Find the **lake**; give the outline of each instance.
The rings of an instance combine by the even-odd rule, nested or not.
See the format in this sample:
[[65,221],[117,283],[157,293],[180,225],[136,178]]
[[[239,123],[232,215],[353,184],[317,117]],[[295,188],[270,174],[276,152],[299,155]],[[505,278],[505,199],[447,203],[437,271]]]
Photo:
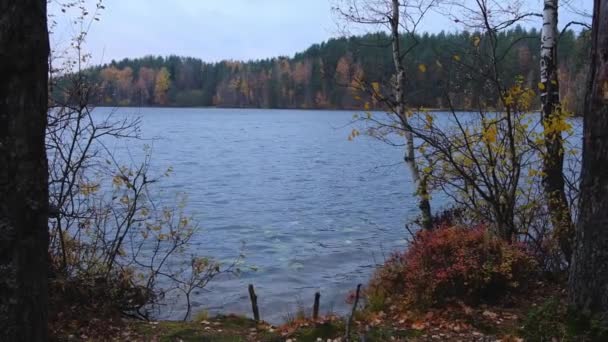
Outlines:
[[[207,310],[211,313],[235,313],[251,315],[247,284],[255,284],[262,318],[277,324],[300,307],[311,308],[315,291],[321,291],[321,312],[345,312],[349,307],[345,302],[347,293],[366,281],[374,270],[391,252],[405,248],[408,234],[404,226],[418,215],[417,203],[407,169],[403,163],[403,150],[363,136],[348,142],[354,112],[342,111],[267,110],[241,109],[190,109],[120,108],[116,115],[141,116],[143,137],[152,148],[152,170],[160,174],[170,166],[174,173],[161,183],[163,201],[172,201],[178,191],[188,194],[187,211],[196,217],[203,229],[194,239],[190,254],[213,257],[228,264],[242,252],[245,256],[240,276],[218,278],[193,298],[193,312]],[[182,319],[184,312],[184,298],[168,297],[158,319]],[[110,146],[119,159],[137,158],[142,149],[132,142],[119,141]],[[95,113],[106,115],[112,109],[99,107]],[[445,201],[435,197],[434,208],[444,205]]]

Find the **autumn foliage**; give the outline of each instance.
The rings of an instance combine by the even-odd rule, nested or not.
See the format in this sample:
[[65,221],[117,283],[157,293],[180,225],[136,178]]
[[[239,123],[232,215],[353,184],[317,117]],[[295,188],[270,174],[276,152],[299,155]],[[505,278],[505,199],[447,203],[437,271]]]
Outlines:
[[397,300],[421,308],[444,304],[456,300],[471,303],[482,301],[494,301],[509,293],[522,288],[532,279],[536,269],[534,260],[523,247],[517,244],[510,244],[491,235],[484,224],[470,228],[454,226],[444,226],[430,231],[422,230],[416,235],[409,249],[404,253],[393,254],[374,276],[367,290],[368,301],[384,301]]
[[[383,32],[348,38],[339,38],[315,45],[291,57],[280,57],[246,62],[230,60],[208,63],[196,58],[175,56],[163,57],[146,56],[141,58],[120,60],[86,70],[91,79],[102,86],[94,104],[109,106],[215,106],[221,107],[322,109],[333,108],[364,109],[366,104],[375,109],[384,108],[378,100],[360,89],[360,82],[390,84],[394,70],[390,49],[381,48],[389,39]],[[451,93],[450,101],[457,108],[477,109],[479,96],[495,104],[496,94],[478,93],[481,88],[473,84],[467,72],[453,72],[459,85],[455,87],[447,83],[449,65],[456,62],[470,63],[468,55],[436,52],[465,49],[479,40],[478,32],[426,34],[416,37],[416,48],[411,51],[405,65],[409,80],[406,89],[407,102],[414,108],[448,108],[444,93]],[[566,31],[560,39],[560,87],[564,103],[568,103],[571,111],[580,113],[588,67],[583,56],[589,49],[587,35]],[[540,79],[538,64],[540,50],[538,49],[539,31],[519,28],[502,33],[500,51],[504,51],[512,41],[514,45],[505,56],[503,79],[508,80],[514,75],[525,75],[526,84],[536,85]],[[404,36],[402,46],[411,46],[413,38]],[[61,96],[61,87],[56,87],[57,96]],[[540,105],[537,99],[535,105]]]

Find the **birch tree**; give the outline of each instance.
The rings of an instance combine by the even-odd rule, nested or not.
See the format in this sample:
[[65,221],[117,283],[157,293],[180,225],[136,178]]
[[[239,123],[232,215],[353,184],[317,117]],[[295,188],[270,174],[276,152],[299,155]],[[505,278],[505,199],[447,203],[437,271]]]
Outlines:
[[[504,42],[502,32],[529,15],[516,8],[506,11],[496,2],[479,0],[474,7],[459,6],[462,12],[461,21],[465,27],[476,29],[471,37],[469,46],[459,49],[447,47],[438,53],[438,62],[433,68],[441,69],[444,75],[443,85],[438,85],[443,90],[449,112],[439,114],[422,111],[423,115],[411,117],[404,129],[418,141],[418,151],[422,158],[422,177],[427,180],[430,189],[448,196],[460,207],[467,209],[467,217],[490,223],[493,233],[511,243],[523,235],[541,243],[542,239],[534,232],[541,207],[537,206],[537,186],[533,186],[541,162],[537,155],[538,149],[534,126],[539,117],[533,113],[534,91],[527,86],[523,77],[507,74],[504,58],[517,44]],[[469,113],[460,113],[456,110],[454,90],[459,87],[470,89],[484,89],[474,99],[477,109]],[[386,129],[395,129],[392,122],[381,122],[374,117],[367,119]],[[424,73],[429,67],[421,64],[418,71]],[[525,183],[522,176],[525,172],[530,174]]]
[[[409,118],[412,112],[408,106],[405,92],[407,81],[405,63],[408,53],[417,45],[415,32],[417,27],[427,12],[437,4],[435,0],[426,1],[410,0],[343,0],[333,10],[349,24],[380,26],[390,30],[390,44],[395,72],[392,83],[388,87],[393,96],[382,96],[380,84],[359,79],[357,89],[372,94],[374,99],[380,99],[388,105],[389,115],[394,117],[404,141],[405,152],[404,160],[409,170],[416,189],[416,194],[419,198],[418,205],[421,211],[421,226],[429,230],[432,226],[432,215],[427,180],[421,173],[412,132],[407,128],[410,127]],[[403,32],[414,39],[414,45],[402,47],[403,38]],[[387,141],[384,136],[375,136],[382,140]],[[379,130],[370,130],[372,136]]]
[[554,232],[561,249],[569,262],[572,252],[572,242],[574,233],[571,215],[565,191],[565,182],[563,173],[564,157],[564,146],[560,122],[566,119],[566,112],[561,108],[559,94],[559,85],[557,68],[558,14],[558,0],[544,0],[543,23],[541,39],[541,49],[540,70],[541,82],[539,86],[541,95],[542,111],[542,119],[544,135],[543,180],[544,191]]
[[[409,127],[405,93],[406,83],[406,73],[403,61],[402,50],[400,44],[400,5],[399,0],[392,0],[392,19],[389,19],[391,28],[392,52],[393,61],[395,65],[396,75],[396,79],[394,85],[394,92],[397,114],[404,127]],[[411,130],[405,130],[404,133],[406,144],[406,150],[404,160],[408,166],[414,182],[415,182],[417,193],[419,197],[419,207],[421,211],[422,225],[425,229],[430,229],[432,224],[431,208],[429,198],[427,179],[421,175],[416,159],[416,155],[414,145],[414,138]]]
[[591,74],[585,108],[582,177],[579,215],[576,230],[576,240],[569,280],[569,303],[580,310],[603,314],[608,313],[608,176],[606,169],[608,163],[608,139],[606,135],[608,131],[608,55],[608,2],[601,0],[595,0],[592,31]]
[[48,94],[47,89],[49,45],[46,12],[47,0],[0,0],[0,111],[0,270],[2,275],[0,279],[0,341],[44,341],[48,340],[47,327],[48,296],[47,291],[48,259],[47,255],[48,241],[47,220],[48,212],[47,159],[45,152],[45,134]]

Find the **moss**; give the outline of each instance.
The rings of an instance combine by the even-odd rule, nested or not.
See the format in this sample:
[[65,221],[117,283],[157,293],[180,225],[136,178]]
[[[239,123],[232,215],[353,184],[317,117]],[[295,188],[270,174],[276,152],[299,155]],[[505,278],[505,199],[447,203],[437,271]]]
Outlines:
[[496,324],[492,324],[485,321],[484,320],[477,317],[477,318],[469,320],[469,323],[478,330],[485,335],[499,335],[501,332],[499,328]]
[[195,314],[194,318],[193,319],[194,322],[201,322],[209,319],[210,318],[209,313],[208,311],[204,310]]
[[523,326],[521,332],[521,336],[530,341],[541,341],[545,338],[555,337],[561,341],[566,335],[566,326],[563,321],[565,314],[564,308],[557,299],[550,299],[539,306],[530,310],[523,321]]
[[423,332],[416,330],[411,329],[407,330],[398,330],[390,328],[384,327],[375,327],[366,333],[366,341],[386,341],[391,340],[391,338],[403,339],[407,340],[422,336]]
[[221,323],[222,327],[229,329],[239,330],[246,329],[256,328],[259,324],[255,321],[243,316],[233,315],[220,315],[211,320],[211,322],[216,322]]
[[[319,337],[323,340],[340,338],[344,336],[345,330],[344,322],[340,321],[332,321],[298,329],[290,338],[294,339],[299,342],[315,342]],[[409,329],[405,330],[394,329],[389,327],[377,326],[379,327],[372,327],[367,331],[365,333],[365,341],[371,342],[378,341],[388,341],[394,338],[407,340],[421,336],[423,332]],[[357,341],[362,337],[360,332],[353,332],[350,340]]]
[[601,319],[568,309],[559,299],[552,298],[535,308],[529,311],[524,320],[520,335],[528,341],[544,341],[554,339],[561,341],[608,341],[608,327]]
[[139,322],[132,323],[132,329],[141,336],[143,340],[150,340],[155,339],[162,342],[185,341],[216,341],[220,342],[261,341],[273,342],[281,340],[277,333],[272,333],[263,328],[258,328],[258,324],[254,321],[244,317],[233,315],[227,316],[218,316],[204,323],[200,322],[180,322],[162,321],[154,324]]
[[324,340],[329,339],[333,339],[344,335],[344,324],[339,321],[335,321],[331,322],[326,322],[318,324],[308,327],[303,327],[299,329],[291,336],[300,342],[317,341],[317,338],[320,338]]
[[146,338],[159,337],[161,341],[175,341],[179,340],[188,341],[193,341],[200,338],[202,332],[196,328],[195,323],[171,322],[159,322],[158,324],[142,323],[133,323],[133,327],[136,332]]

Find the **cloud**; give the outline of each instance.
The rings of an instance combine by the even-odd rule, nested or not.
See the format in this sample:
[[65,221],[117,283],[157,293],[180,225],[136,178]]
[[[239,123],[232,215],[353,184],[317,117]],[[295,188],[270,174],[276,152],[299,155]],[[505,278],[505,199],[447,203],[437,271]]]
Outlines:
[[[305,49],[312,44],[321,42],[335,35],[337,31],[332,17],[330,0],[308,0],[302,1],[280,0],[118,0],[104,0],[106,10],[102,13],[100,22],[94,22],[88,38],[88,46],[96,62],[105,62],[126,57],[137,57],[149,54],[158,55],[168,55],[172,54],[198,57],[210,62],[225,59],[247,60],[294,54]],[[64,13],[57,13],[58,25],[54,41],[64,41],[77,31]],[[436,13],[429,16],[421,29],[426,31],[457,30],[456,26],[449,26],[450,22]],[[531,0],[529,6],[542,6],[539,1]],[[89,0],[89,7],[93,8],[96,0]],[[583,2],[579,8],[590,7]],[[566,15],[560,22],[568,20]],[[570,0],[574,2],[584,0]]]

